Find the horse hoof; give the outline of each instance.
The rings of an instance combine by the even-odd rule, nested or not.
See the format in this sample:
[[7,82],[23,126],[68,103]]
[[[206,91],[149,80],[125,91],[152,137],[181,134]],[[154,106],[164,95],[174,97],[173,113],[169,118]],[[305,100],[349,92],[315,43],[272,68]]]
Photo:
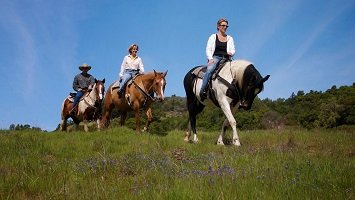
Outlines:
[[240,141],[238,140],[234,140],[233,143],[235,146],[241,146]]
[[185,137],[184,140],[185,142],[189,142],[189,140],[190,142],[189,137]]

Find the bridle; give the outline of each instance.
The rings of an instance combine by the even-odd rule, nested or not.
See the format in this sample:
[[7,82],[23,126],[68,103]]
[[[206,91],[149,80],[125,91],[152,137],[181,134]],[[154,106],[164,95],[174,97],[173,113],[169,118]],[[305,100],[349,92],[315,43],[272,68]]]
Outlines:
[[[98,84],[99,83],[95,83],[93,88],[94,88],[95,91],[96,89],[96,97],[97,98],[93,99],[90,94],[91,92],[91,91],[87,93],[87,95],[85,97],[89,97],[92,103],[90,103],[84,98],[83,99],[86,104],[90,107],[95,108],[97,108],[102,105],[101,104],[103,100],[104,99],[100,99],[99,95],[100,95],[100,90],[97,88]],[[101,91],[102,93],[103,96],[104,94],[104,92]]]

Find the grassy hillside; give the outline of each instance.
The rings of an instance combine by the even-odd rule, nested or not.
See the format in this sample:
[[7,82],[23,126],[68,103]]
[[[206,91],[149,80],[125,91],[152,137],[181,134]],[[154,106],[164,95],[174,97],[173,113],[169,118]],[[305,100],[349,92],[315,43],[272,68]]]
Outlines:
[[116,128],[101,132],[46,133],[19,131],[0,131],[0,199],[7,199],[355,199],[355,132],[335,131],[314,131],[296,130],[270,131],[246,131],[240,132],[242,146],[238,148],[231,146],[215,146],[218,132],[201,132],[198,144],[184,143],[183,138],[184,133],[180,131],[170,132],[165,136],[147,134],[137,135],[130,128]]

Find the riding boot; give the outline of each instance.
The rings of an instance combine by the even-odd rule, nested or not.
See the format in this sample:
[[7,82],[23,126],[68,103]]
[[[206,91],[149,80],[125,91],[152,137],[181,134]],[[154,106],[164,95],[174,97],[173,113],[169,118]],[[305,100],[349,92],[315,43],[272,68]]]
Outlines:
[[75,116],[77,112],[77,107],[76,106],[74,107],[73,108],[70,112],[70,116],[71,115]]
[[201,101],[204,101],[207,97],[207,92],[205,90],[200,93],[200,97]]
[[121,98],[123,94],[123,90],[120,91],[119,89],[118,93],[118,97]]

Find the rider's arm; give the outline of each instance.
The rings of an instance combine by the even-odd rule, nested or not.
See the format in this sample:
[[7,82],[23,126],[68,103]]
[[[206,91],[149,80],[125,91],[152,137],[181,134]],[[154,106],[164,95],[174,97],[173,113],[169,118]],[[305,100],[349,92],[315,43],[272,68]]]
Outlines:
[[122,62],[120,71],[119,76],[120,80],[123,76],[123,74],[126,67],[127,58],[129,57],[125,56]]

